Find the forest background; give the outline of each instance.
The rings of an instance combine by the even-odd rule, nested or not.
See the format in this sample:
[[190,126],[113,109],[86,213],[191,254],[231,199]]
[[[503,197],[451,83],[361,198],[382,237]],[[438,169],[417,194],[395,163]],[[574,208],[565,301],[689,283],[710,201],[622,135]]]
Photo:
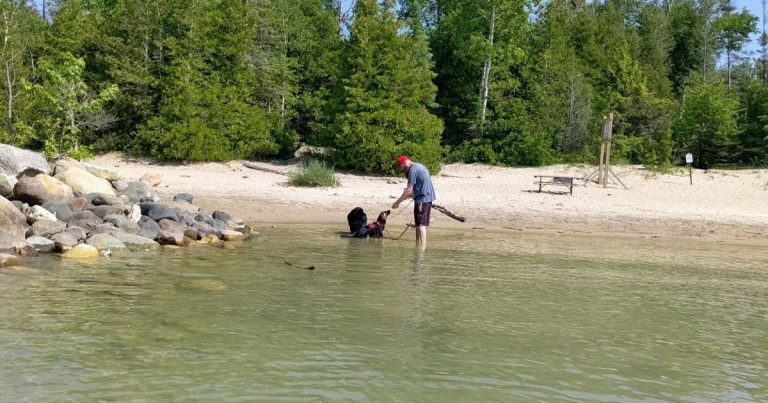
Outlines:
[[[0,0],[0,74],[3,110],[0,142],[44,151],[49,158],[66,153],[76,158],[113,149],[164,160],[195,161],[251,160],[290,156],[301,143],[332,148],[329,159],[335,167],[370,173],[392,173],[396,155],[406,153],[436,172],[442,162],[475,162],[513,166],[535,166],[561,162],[597,162],[603,116],[614,112],[613,161],[640,164],[659,169],[682,163],[682,154],[692,152],[696,168],[717,165],[764,166],[768,163],[768,38],[765,31],[766,0],[761,1],[763,20],[726,0],[353,0],[44,0]],[[760,33],[757,45],[749,42],[753,33]]]

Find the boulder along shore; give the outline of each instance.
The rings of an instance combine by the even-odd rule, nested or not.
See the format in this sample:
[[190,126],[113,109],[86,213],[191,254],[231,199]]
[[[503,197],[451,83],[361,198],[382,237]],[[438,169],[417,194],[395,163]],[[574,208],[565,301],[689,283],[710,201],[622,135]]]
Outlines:
[[59,253],[66,258],[90,258],[124,252],[152,250],[165,246],[187,246],[195,244],[211,244],[227,247],[226,242],[243,240],[252,235],[251,228],[241,219],[221,209],[208,210],[197,207],[193,194],[186,192],[170,193],[167,189],[161,190],[162,177],[156,172],[148,172],[135,179],[123,176],[119,171],[100,165],[64,158],[48,163],[41,154],[0,144],[0,266],[21,265],[16,256],[34,256],[41,253]]

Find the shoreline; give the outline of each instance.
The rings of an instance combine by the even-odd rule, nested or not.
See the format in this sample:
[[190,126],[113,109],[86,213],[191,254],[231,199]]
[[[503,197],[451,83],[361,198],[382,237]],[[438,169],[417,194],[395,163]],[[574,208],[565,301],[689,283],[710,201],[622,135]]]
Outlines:
[[[580,165],[560,165],[532,168],[512,168],[470,164],[448,164],[433,179],[438,203],[468,218],[466,223],[458,222],[439,212],[433,214],[432,228],[505,231],[532,233],[684,239],[757,244],[768,244],[768,169],[751,169],[731,171],[709,170],[694,170],[692,186],[687,171],[670,174],[648,172],[637,166],[615,166],[614,171],[629,188],[612,183],[606,188],[591,182],[574,184],[572,196],[560,185],[538,194],[533,175],[555,175],[586,177],[595,167]],[[333,188],[299,188],[286,185],[288,172],[298,168],[297,162],[248,163],[258,169],[245,168],[243,160],[223,163],[161,164],[145,159],[132,159],[115,152],[96,157],[89,162],[118,172],[125,177],[136,179],[147,173],[156,173],[163,179],[157,189],[167,197],[182,192],[193,194],[195,204],[203,208],[230,212],[253,226],[306,223],[336,225],[342,230],[346,227],[346,214],[354,207],[362,207],[370,218],[389,208],[407,183],[404,177],[369,176],[337,172],[341,185]],[[393,212],[387,227],[402,228],[411,219],[410,204],[405,203]]]

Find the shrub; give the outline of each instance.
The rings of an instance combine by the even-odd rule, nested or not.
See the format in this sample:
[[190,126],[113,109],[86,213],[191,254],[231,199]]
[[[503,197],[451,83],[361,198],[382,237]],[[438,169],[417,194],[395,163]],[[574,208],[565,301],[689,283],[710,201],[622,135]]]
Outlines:
[[289,184],[294,186],[313,187],[334,186],[338,186],[339,183],[335,176],[333,168],[329,168],[322,162],[313,160],[306,164],[301,166],[295,171],[289,174]]

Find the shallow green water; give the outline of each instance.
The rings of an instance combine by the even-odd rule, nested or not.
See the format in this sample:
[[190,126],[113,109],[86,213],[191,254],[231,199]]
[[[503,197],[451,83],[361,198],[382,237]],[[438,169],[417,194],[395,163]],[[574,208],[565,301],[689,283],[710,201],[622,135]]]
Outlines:
[[[84,264],[44,258],[31,261],[29,270],[0,269],[0,401],[104,400],[181,401],[196,399],[220,401],[253,400],[462,401],[606,401],[631,400],[702,401],[768,401],[768,253],[757,247],[675,243],[666,241],[531,235],[509,232],[431,230],[427,253],[415,253],[412,241],[371,241],[337,238],[337,227],[290,227],[262,229],[260,237],[231,251],[209,247],[144,255],[118,256]],[[286,265],[283,261],[317,267],[312,271]]]

